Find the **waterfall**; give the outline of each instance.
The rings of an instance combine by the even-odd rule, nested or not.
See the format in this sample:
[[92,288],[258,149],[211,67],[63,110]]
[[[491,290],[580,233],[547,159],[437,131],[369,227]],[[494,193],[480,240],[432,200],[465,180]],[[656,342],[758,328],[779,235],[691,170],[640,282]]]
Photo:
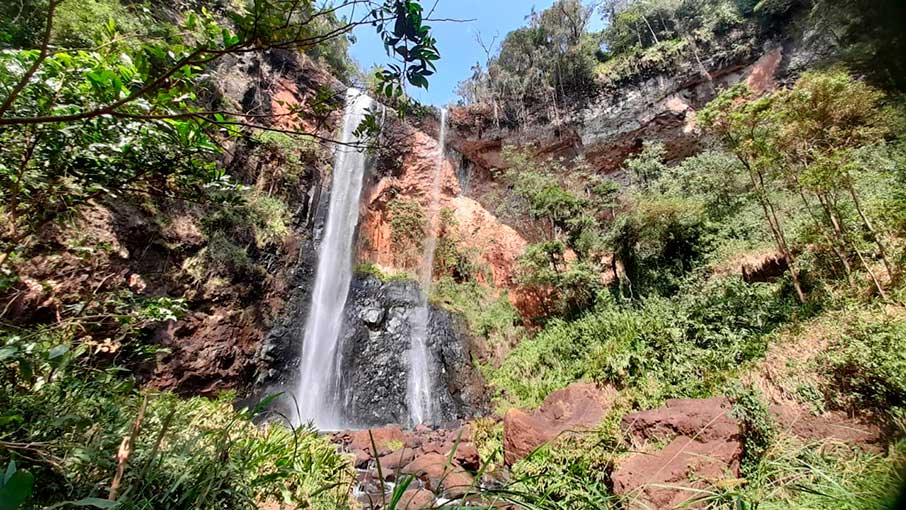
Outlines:
[[366,157],[364,149],[348,146],[361,141],[354,133],[372,105],[372,99],[355,89],[348,89],[346,100],[346,106],[342,127],[342,145],[338,145],[333,172],[326,228],[319,250],[317,268],[309,315],[306,322],[299,378],[296,390],[301,422],[312,421],[319,429],[336,430],[346,426],[340,407],[341,393],[340,352],[339,345],[343,314],[352,276],[352,254],[355,231],[357,227]]
[[410,364],[407,392],[411,425],[433,423],[433,415],[431,389],[431,378],[427,345],[429,310],[428,299],[432,283],[434,258],[437,241],[436,235],[439,216],[439,201],[445,157],[445,147],[447,111],[444,107],[441,111],[441,116],[438,152],[429,200],[427,229],[418,276],[421,290],[419,306],[415,310],[411,325]]

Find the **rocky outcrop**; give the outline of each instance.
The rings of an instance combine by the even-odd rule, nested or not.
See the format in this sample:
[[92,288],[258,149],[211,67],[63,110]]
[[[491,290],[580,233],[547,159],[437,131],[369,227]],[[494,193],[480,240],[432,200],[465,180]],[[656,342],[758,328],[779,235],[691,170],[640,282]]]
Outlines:
[[[421,301],[418,285],[413,281],[396,280],[384,282],[373,276],[357,276],[352,282],[345,310],[340,342],[344,349],[340,354],[343,392],[343,414],[350,423],[362,428],[392,424],[404,424],[408,422],[407,379],[412,318]],[[430,357],[436,425],[448,424],[484,412],[486,406],[483,385],[479,372],[472,365],[472,342],[462,319],[447,311],[431,307],[428,322],[428,350]],[[291,391],[294,379],[298,372],[298,359],[302,346],[309,297],[305,286],[300,286],[290,306],[290,311],[271,332],[262,350],[270,357],[271,369],[260,384],[273,392],[277,387]]]
[[[438,142],[423,132],[409,126],[397,126],[390,136],[397,141],[395,148],[398,152],[392,173],[376,177],[367,190],[365,202],[366,206],[360,226],[359,259],[375,263],[388,270],[414,271],[415,265],[399,258],[400,248],[393,241],[391,227],[392,216],[387,204],[397,196],[417,200],[426,211],[430,207],[433,178],[437,169]],[[454,236],[461,240],[461,249],[476,256],[478,267],[490,269],[491,281],[482,282],[499,288],[516,289],[515,275],[517,259],[524,251],[527,242],[514,229],[502,223],[490,212],[475,200],[461,195],[459,176],[449,157],[442,162],[440,182],[439,208],[451,210],[455,219]],[[484,280],[483,272],[479,271],[477,279]],[[513,298],[514,304],[518,304],[518,291]]]
[[610,387],[602,389],[590,384],[576,383],[564,389],[553,392],[544,401],[539,410],[528,412],[513,408],[507,411],[504,417],[504,433],[503,442],[505,462],[510,465],[523,458],[539,447],[555,439],[563,433],[593,428],[602,421],[616,398],[616,390]]
[[[705,508],[707,504],[696,500],[702,493],[724,483],[731,483],[740,476],[740,464],[743,454],[743,430],[732,413],[733,405],[725,397],[699,400],[669,400],[663,408],[625,415],[622,420],[622,428],[632,447],[631,453],[618,462],[611,476],[614,493],[622,497],[630,509],[644,509]],[[877,426],[839,412],[816,415],[792,405],[775,405],[769,409],[777,431],[807,441],[835,441],[873,450],[883,435]]]
[[[805,44],[800,36],[788,37],[784,31],[764,32],[753,27],[723,33],[715,41],[687,43],[680,54],[662,55],[658,58],[638,59],[631,72],[627,70],[622,76],[600,76],[595,90],[565,104],[556,119],[550,119],[545,107],[532,113],[532,105],[528,105],[530,123],[522,126],[498,125],[494,110],[487,105],[469,105],[450,109],[451,128],[447,143],[475,168],[471,172],[477,181],[492,181],[495,172],[508,166],[502,157],[503,146],[531,146],[535,156],[571,159],[580,156],[597,172],[622,180],[621,165],[626,158],[639,152],[646,141],[665,143],[668,160],[675,161],[702,151],[703,142],[695,113],[714,98],[721,89],[743,82],[756,91],[770,90],[780,83],[790,81],[819,60],[826,58],[832,50],[823,42]],[[495,193],[484,194],[481,190],[494,188],[476,181],[469,195],[490,209]]]

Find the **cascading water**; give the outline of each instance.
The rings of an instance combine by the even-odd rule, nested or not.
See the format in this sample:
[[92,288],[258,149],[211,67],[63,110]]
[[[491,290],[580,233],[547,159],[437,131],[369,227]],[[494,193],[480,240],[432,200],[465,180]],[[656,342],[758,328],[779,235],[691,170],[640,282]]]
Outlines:
[[313,422],[319,429],[336,430],[346,426],[340,408],[341,396],[339,346],[343,314],[352,276],[352,250],[358,221],[361,192],[366,163],[365,150],[355,146],[362,141],[355,135],[355,131],[373,104],[371,98],[355,89],[348,89],[342,128],[342,145],[338,145],[333,173],[325,235],[320,245],[315,282],[309,314],[306,324],[299,377],[296,392],[301,422]]
[[436,237],[440,192],[445,156],[445,144],[447,117],[447,110],[442,108],[441,117],[438,154],[429,200],[427,234],[424,242],[422,258],[418,274],[421,292],[419,305],[414,314],[411,327],[410,364],[407,391],[409,405],[410,421],[412,425],[434,422],[433,401],[431,394],[431,379],[427,343],[429,312],[428,299],[432,282],[434,259],[437,241]]

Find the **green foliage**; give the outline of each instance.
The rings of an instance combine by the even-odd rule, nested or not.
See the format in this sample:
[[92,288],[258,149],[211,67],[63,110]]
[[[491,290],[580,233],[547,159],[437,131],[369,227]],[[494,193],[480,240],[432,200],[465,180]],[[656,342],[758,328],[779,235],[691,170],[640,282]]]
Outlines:
[[67,1],[60,4],[54,21],[53,36],[54,43],[63,47],[88,49],[106,43],[114,33],[124,34],[128,38],[146,38],[149,18],[136,13],[137,7],[128,8],[122,5],[119,0],[82,0],[78,2]]
[[819,363],[831,375],[833,387],[828,388],[837,404],[848,408],[872,406],[887,410],[906,407],[906,322],[889,319],[882,322],[858,322],[848,326],[843,335],[835,339]]
[[[213,138],[238,134],[239,126],[253,125],[243,111],[211,110],[206,69],[220,57],[276,48],[317,49],[349,31],[353,26],[337,22],[331,7],[318,7],[312,2],[259,2],[215,12],[202,8],[181,13],[179,26],[136,14],[116,0],[29,0],[2,7],[17,23],[0,25],[0,38],[14,44],[14,49],[0,53],[0,88],[6,92],[0,103],[0,191],[4,208],[3,263],[16,248],[31,241],[44,228],[71,215],[90,200],[128,194],[147,194],[203,200],[228,200],[236,189],[216,160],[219,149]],[[429,27],[421,25],[421,7],[416,0],[387,0],[376,5],[370,17],[381,24],[377,32],[391,38],[407,71],[404,75],[385,76],[388,87],[402,87],[402,79],[422,88],[437,56]],[[54,30],[50,42],[40,35],[46,25]],[[394,20],[392,35],[382,27],[387,19]],[[72,49],[88,45],[93,48],[85,51]],[[156,32],[149,38],[145,28]]]
[[620,282],[622,292],[634,297],[657,293],[666,295],[675,292],[682,278],[701,262],[711,249],[711,238],[712,228],[705,216],[700,204],[683,199],[661,198],[644,200],[636,203],[631,211],[616,218],[612,225],[609,236],[614,255],[622,264],[626,280]]
[[0,480],[0,509],[5,510],[17,510],[32,494],[34,483],[34,476],[27,471],[18,469],[14,460],[11,460],[5,469],[4,474]]
[[627,159],[624,163],[624,167],[629,173],[632,183],[641,189],[647,189],[649,185],[667,171],[667,167],[663,161],[666,154],[666,149],[663,143],[644,142],[642,151],[638,154]]
[[183,266],[196,283],[204,283],[206,287],[212,288],[222,279],[243,281],[262,282],[266,276],[266,271],[255,262],[255,256],[261,253],[280,249],[289,231],[289,214],[286,203],[279,199],[243,188],[231,204],[213,204],[202,220],[202,230],[208,242],[197,254],[187,259]]
[[472,251],[464,249],[462,235],[458,227],[458,223],[451,209],[445,208],[440,211],[439,228],[437,235],[435,248],[433,274],[434,278],[449,276],[460,283],[472,279],[478,270],[474,261],[476,257]]
[[593,10],[578,0],[557,0],[552,6],[539,13],[533,11],[529,18],[529,25],[510,32],[502,41],[496,56],[490,56],[485,66],[476,65],[473,76],[459,85],[459,92],[467,102],[495,105],[495,122],[513,125],[529,123],[529,110],[540,104],[558,111],[566,101],[579,97],[593,87],[598,37],[586,32]]
[[[906,5],[897,0],[813,0],[809,3],[808,22],[814,29],[814,38],[826,37],[833,40],[838,49],[841,60],[860,74],[869,78],[873,83],[901,91],[906,89],[906,65],[897,56],[906,52],[906,39],[897,20],[906,15]],[[776,2],[762,2],[768,4]]]
[[172,395],[142,395],[133,380],[83,342],[57,344],[61,339],[44,335],[30,338],[5,335],[0,357],[0,458],[5,462],[13,459],[35,477],[34,504],[46,505],[88,498],[106,499],[111,478],[116,470],[118,447],[145,408],[132,454],[129,458],[117,501],[122,508],[257,508],[260,501],[286,501],[315,506],[346,504],[347,491],[329,489],[335,482],[344,488],[351,480],[351,467],[326,440],[309,430],[291,430],[277,423],[259,427],[252,423],[252,411],[233,411],[230,393],[214,401],[199,398],[182,400]]
[[419,201],[402,197],[396,197],[386,204],[390,215],[391,240],[397,249],[394,254],[395,263],[405,266],[412,266],[418,264],[422,255],[422,248],[428,226],[426,213]]
[[741,470],[744,475],[751,476],[755,474],[776,436],[773,420],[762,395],[756,390],[750,387],[731,386],[728,391],[728,396],[733,403],[733,409],[732,416],[739,422],[742,434],[743,452],[743,457],[741,461]]
[[[551,392],[583,379],[643,390],[656,400],[665,398],[710,396],[743,363],[763,356],[768,334],[790,317],[790,306],[774,285],[761,284],[749,285],[734,277],[711,280],[703,283],[693,280],[685,284],[674,298],[647,298],[640,306],[601,303],[597,309],[576,321],[553,320],[534,338],[520,343],[491,379],[500,396],[508,402],[521,407],[537,406]],[[649,387],[652,380],[657,381],[658,388]]]
[[495,291],[473,280],[458,281],[451,277],[444,277],[434,283],[431,290],[430,301],[433,305],[442,307],[463,316],[468,324],[472,333],[486,341],[487,345],[494,354],[501,357],[521,338],[524,332],[521,327],[522,320],[518,312],[511,304],[506,293],[495,294]]
[[757,471],[748,478],[746,485],[714,491],[702,497],[702,502],[713,508],[753,508],[775,510],[808,510],[822,508],[853,510],[883,509],[892,510],[899,507],[898,496],[902,488],[905,446],[902,440],[891,445],[889,452],[881,454],[864,451],[860,448],[827,442],[804,445],[792,438],[781,438],[768,449]]
[[[403,65],[391,64],[378,74],[379,90],[383,91],[386,98],[400,97],[404,91],[400,83],[403,78],[414,86],[427,89],[429,85],[428,78],[436,72],[435,62],[441,58],[436,46],[436,41],[430,34],[430,27],[423,24],[423,8],[417,0],[386,0],[382,6],[373,10],[374,25],[381,36],[388,55],[399,58]],[[393,21],[392,31],[389,27],[388,18]]]

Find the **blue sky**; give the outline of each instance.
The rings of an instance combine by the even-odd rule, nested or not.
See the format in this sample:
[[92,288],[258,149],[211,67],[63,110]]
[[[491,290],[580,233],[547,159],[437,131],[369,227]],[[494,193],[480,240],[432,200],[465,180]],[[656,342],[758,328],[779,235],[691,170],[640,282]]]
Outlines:
[[[458,83],[470,75],[472,66],[477,62],[485,63],[484,52],[476,41],[476,34],[480,33],[487,45],[496,34],[497,45],[507,33],[526,24],[526,18],[533,6],[540,11],[550,6],[554,0],[439,0],[432,18],[476,19],[469,23],[430,22],[441,56],[438,66],[438,73],[430,78],[430,88],[427,92],[410,86],[409,92],[418,100],[426,104],[442,106],[456,101],[455,89]],[[357,41],[351,48],[350,53],[363,69],[368,69],[375,64],[385,64],[388,60],[380,40],[371,26],[358,27],[355,33]],[[422,0],[426,12],[434,5],[434,0]],[[601,24],[596,14],[593,26]]]

